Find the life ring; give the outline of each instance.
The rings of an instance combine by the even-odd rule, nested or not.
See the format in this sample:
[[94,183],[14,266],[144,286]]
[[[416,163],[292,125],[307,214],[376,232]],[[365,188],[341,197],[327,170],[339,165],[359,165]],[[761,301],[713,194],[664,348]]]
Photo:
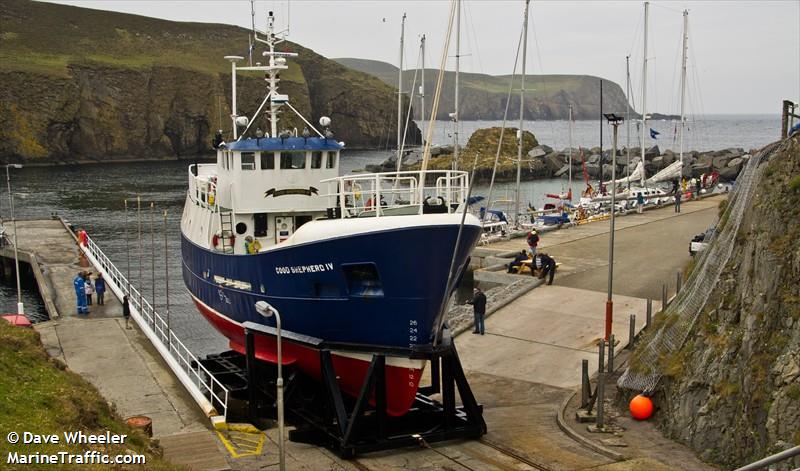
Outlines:
[[219,233],[215,233],[212,238],[212,244],[215,249],[219,247],[218,246],[220,241],[220,235]]
[[[222,241],[222,237],[220,233],[215,233],[212,237],[212,244],[215,249],[220,249],[220,242]],[[235,242],[235,234],[231,234],[229,237],[229,244],[232,248]]]

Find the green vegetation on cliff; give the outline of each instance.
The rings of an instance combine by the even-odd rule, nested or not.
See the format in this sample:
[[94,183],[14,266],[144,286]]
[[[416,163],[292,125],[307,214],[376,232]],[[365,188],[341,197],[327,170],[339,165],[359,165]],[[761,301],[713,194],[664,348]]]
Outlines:
[[[160,457],[160,448],[143,433],[126,425],[108,405],[96,389],[78,375],[67,370],[64,364],[48,356],[41,345],[38,333],[33,330],[15,327],[0,319],[0,425],[3,435],[0,441],[0,454],[5,464],[10,452],[21,455],[66,453],[81,454],[92,449],[110,455],[134,453],[146,455],[146,466],[130,466],[130,469],[167,470],[184,469],[163,461]],[[128,436],[124,444],[94,445],[64,444],[63,433],[79,431],[89,434],[101,434],[108,430],[113,434],[124,434]],[[58,434],[60,439],[60,444],[9,444],[5,435],[14,431],[21,436],[25,431],[37,434]],[[108,469],[108,465],[49,465],[47,469]],[[19,469],[38,469],[43,466],[19,465]],[[14,465],[10,465],[7,469],[18,469]]]
[[[42,162],[136,158],[159,158],[201,154],[210,150],[210,139],[214,129],[230,130],[230,64],[222,58],[226,55],[246,55],[248,30],[228,25],[174,22],[133,15],[25,0],[0,0],[0,159]],[[281,92],[289,94],[295,107],[314,123],[323,115],[332,117],[334,137],[351,147],[376,147],[395,132],[395,96],[393,89],[370,75],[349,69],[288,41],[279,49],[300,53],[281,76]],[[262,101],[265,87],[258,73],[241,73],[238,81],[239,113],[251,116]],[[290,111],[282,114],[281,128],[304,127]],[[265,118],[257,123],[264,129],[270,129]]]

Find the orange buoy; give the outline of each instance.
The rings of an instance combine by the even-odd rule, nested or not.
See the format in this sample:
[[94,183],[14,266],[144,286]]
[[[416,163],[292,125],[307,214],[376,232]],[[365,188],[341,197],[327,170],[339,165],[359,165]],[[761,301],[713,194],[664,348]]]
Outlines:
[[653,404],[650,398],[641,394],[634,397],[630,402],[629,407],[632,417],[638,420],[645,420],[652,416],[653,408]]

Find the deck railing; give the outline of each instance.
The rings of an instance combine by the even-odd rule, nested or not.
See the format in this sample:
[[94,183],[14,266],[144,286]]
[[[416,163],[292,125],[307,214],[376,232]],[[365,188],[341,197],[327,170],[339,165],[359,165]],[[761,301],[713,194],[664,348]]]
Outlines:
[[329,186],[325,196],[329,198],[328,208],[338,208],[341,217],[360,217],[373,216],[377,217],[406,214],[423,214],[423,205],[434,205],[442,207],[441,212],[454,213],[458,206],[465,202],[468,189],[468,173],[463,171],[448,171],[433,170],[424,172],[412,171],[347,175],[321,181]]
[[188,193],[193,202],[197,204],[213,211],[218,211],[217,196],[217,186],[214,178],[212,181],[213,171],[217,166],[214,164],[194,164],[189,166],[189,186]]
[[128,295],[131,316],[155,347],[187,390],[208,416],[220,416],[226,419],[229,391],[200,362],[196,356],[190,351],[171,328],[167,320],[159,314],[142,294],[111,261],[91,238],[87,235],[85,244],[81,248],[89,260],[102,274],[108,286],[121,302],[124,295]]

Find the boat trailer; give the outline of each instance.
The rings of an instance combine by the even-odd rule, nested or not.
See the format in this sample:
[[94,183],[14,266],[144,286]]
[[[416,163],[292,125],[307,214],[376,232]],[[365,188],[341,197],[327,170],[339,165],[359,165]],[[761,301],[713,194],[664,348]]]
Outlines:
[[[283,367],[285,414],[287,424],[296,427],[288,432],[288,440],[326,447],[344,458],[352,458],[361,453],[413,446],[425,446],[430,443],[454,439],[477,439],[488,431],[483,416],[483,407],[476,401],[465,375],[449,329],[444,326],[441,345],[426,351],[415,351],[411,357],[430,361],[431,384],[419,388],[411,408],[402,416],[394,417],[386,414],[386,388],[385,375],[386,357],[409,356],[409,351],[390,347],[370,347],[368,352],[364,346],[329,342],[285,331],[281,332],[283,341],[297,343],[317,349],[320,355],[321,379],[315,379],[291,366]],[[277,372],[276,364],[255,359],[255,335],[275,335],[275,328],[247,322],[245,326],[247,351],[245,355],[232,351],[211,355],[201,362],[230,392],[228,421],[247,421],[265,429],[277,416],[276,388]],[[332,357],[334,351],[371,353],[372,358],[357,398],[343,394],[338,384]],[[456,404],[456,390],[462,404]]]

